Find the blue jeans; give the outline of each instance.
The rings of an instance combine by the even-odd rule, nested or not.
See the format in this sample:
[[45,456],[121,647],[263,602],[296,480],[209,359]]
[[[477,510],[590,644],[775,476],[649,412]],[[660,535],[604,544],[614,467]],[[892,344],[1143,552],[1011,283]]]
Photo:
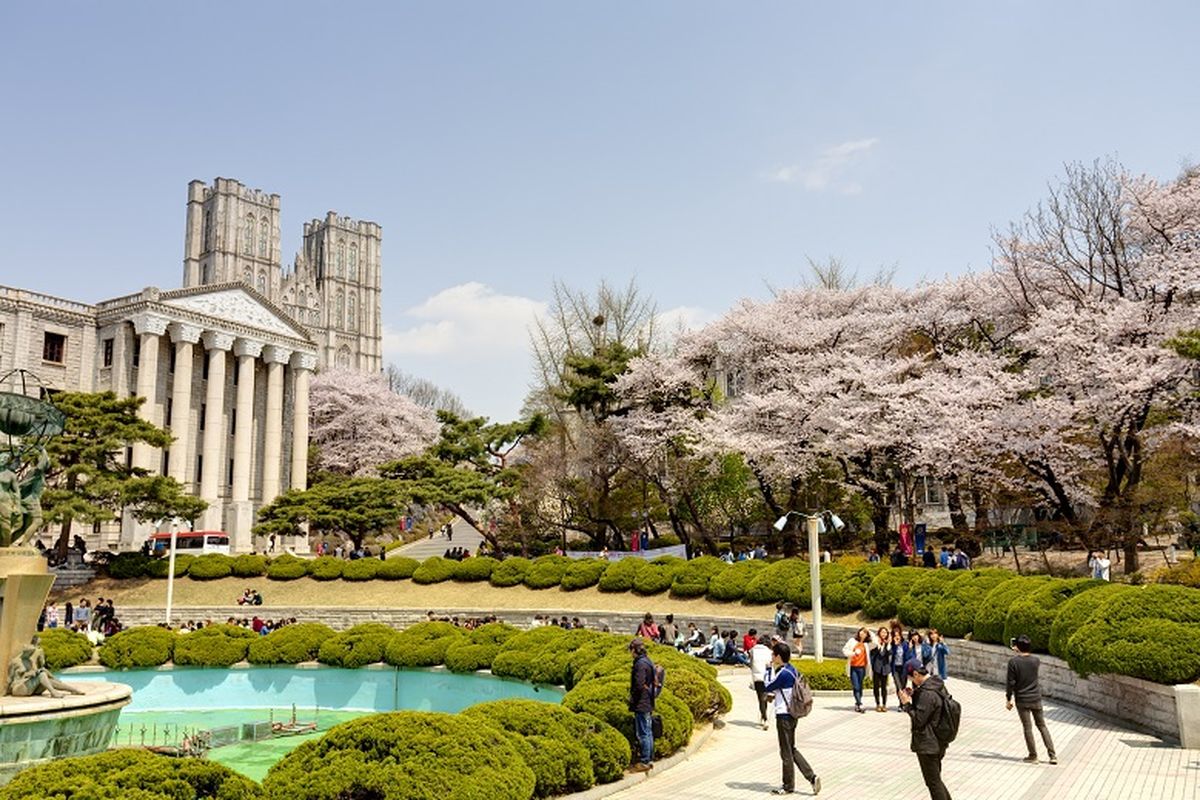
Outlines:
[[856,708],[862,705],[863,689],[866,667],[850,667],[850,675]]
[[635,737],[640,747],[639,760],[642,764],[652,764],[654,743],[652,733],[652,712],[634,712],[635,728]]

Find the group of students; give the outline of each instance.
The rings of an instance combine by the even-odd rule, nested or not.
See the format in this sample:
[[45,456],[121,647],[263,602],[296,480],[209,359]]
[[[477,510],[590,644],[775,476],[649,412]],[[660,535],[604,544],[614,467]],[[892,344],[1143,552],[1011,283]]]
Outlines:
[[889,679],[894,686],[899,700],[899,692],[906,688],[909,665],[917,665],[936,675],[943,681],[947,678],[947,660],[950,650],[937,629],[930,629],[924,634],[917,630],[905,632],[900,622],[894,619],[889,626],[880,627],[874,636],[867,628],[862,628],[843,646],[855,701],[855,711],[864,713],[863,696],[866,674],[870,670],[876,712],[887,711]]
[[61,617],[57,604],[53,601],[44,606],[37,623],[37,630],[54,629],[61,627],[87,635],[92,639],[112,635],[120,631],[122,626],[116,616],[112,600],[100,597],[93,606],[87,598],[81,599],[77,605],[73,605],[70,601],[66,602]]

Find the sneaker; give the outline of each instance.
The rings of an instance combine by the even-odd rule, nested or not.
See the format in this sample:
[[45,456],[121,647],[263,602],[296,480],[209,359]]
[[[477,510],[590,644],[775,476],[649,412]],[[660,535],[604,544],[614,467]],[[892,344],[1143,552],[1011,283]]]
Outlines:
[[1056,765],[1058,764],[1058,760],[1056,756],[1050,756],[1047,762],[1051,765]]
[[1023,760],[1024,763],[1038,763],[1039,760],[1037,755],[1027,755]]
[[860,705],[855,707],[855,711],[858,713],[865,713],[865,709]]
[[770,790],[772,795],[779,795],[792,794],[794,790],[781,787]]
[[819,795],[821,788],[821,781],[819,777],[815,777],[811,783],[812,789],[814,795]]
[[886,706],[878,706],[876,709],[877,712],[886,713],[887,709],[886,710]]
[[769,729],[769,724],[767,720],[763,719],[760,723],[761,727],[764,731]]
[[649,764],[639,762],[630,768],[630,772],[637,773],[643,772],[647,772],[651,769],[651,765]]

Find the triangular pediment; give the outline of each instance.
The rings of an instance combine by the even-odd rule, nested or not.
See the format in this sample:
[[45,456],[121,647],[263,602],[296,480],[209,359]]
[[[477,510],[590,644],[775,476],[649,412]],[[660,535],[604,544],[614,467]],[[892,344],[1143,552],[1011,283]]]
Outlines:
[[283,336],[308,340],[309,335],[306,329],[286,315],[283,311],[253,290],[242,284],[223,284],[215,286],[199,287],[162,293],[158,299],[161,304],[202,315],[239,324]]

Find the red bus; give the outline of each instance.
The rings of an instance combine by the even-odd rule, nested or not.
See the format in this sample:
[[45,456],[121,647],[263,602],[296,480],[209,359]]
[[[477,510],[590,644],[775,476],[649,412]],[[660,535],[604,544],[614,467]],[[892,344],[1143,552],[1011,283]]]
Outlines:
[[[196,554],[219,553],[228,555],[230,551],[228,534],[222,531],[179,531],[176,535],[176,553]],[[162,556],[169,555],[171,532],[159,532],[151,535],[148,542],[151,555]]]

